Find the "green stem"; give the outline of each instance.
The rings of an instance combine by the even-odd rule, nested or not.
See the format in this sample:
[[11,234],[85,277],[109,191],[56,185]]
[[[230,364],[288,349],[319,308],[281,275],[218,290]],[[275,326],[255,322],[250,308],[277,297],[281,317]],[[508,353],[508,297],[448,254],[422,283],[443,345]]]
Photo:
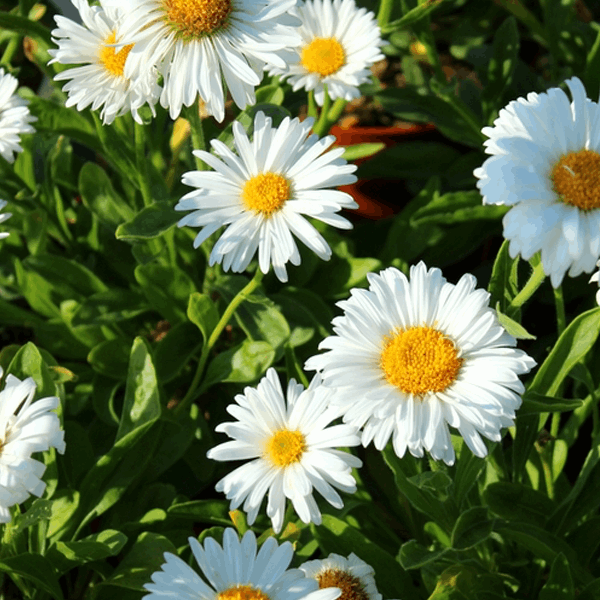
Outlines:
[[8,42],[1,59],[0,60],[0,66],[10,67],[13,58],[19,48],[21,38],[17,34],[8,41]]
[[258,267],[253,277],[248,283],[232,300],[226,309],[223,314],[202,350],[201,354],[194,377],[186,394],[176,409],[176,413],[180,413],[187,409],[195,397],[195,393],[201,380],[210,352],[214,346],[223,330],[226,326],[240,304],[248,298],[260,284],[265,274]]
[[548,46],[548,36],[546,30],[540,21],[518,0],[495,0],[495,3],[503,8],[515,16],[520,21],[546,46]]
[[328,90],[326,85],[324,85],[324,102],[320,114],[319,118],[317,122],[313,128],[313,132],[320,137],[322,137],[327,134],[330,126],[328,119],[328,114],[331,107],[331,99],[329,95]]
[[318,113],[317,107],[314,96],[314,90],[310,90],[308,93],[308,105],[307,116],[312,118],[317,119]]
[[558,337],[560,337],[564,331],[566,327],[566,318],[564,300],[562,285],[557,288],[553,288],[556,311],[557,326],[558,332]]
[[286,369],[288,374],[288,378],[295,378],[307,388],[309,387],[309,382],[303,370],[298,362],[294,349],[290,344],[286,344],[285,349]]
[[136,163],[137,165],[139,186],[143,197],[144,205],[148,206],[153,203],[148,166],[147,167],[146,144],[144,126],[135,121],[134,120],[135,144]]
[[394,0],[380,0],[379,8],[377,16],[377,21],[380,29],[384,29],[387,24],[389,23],[391,16]]
[[[186,116],[190,123],[191,134],[193,147],[194,150],[206,150],[206,141],[205,139],[203,123],[198,111],[198,104],[195,103],[186,110]],[[202,160],[195,156],[196,169],[200,171],[207,170],[207,165]]]
[[510,303],[507,309],[507,314],[511,315],[522,306],[529,299],[542,283],[545,277],[545,275],[541,261],[534,266],[534,267],[530,277],[526,284]]
[[337,98],[328,113],[327,118],[329,122],[328,130],[334,124],[338,121],[344,110],[347,104],[346,100],[342,98]]

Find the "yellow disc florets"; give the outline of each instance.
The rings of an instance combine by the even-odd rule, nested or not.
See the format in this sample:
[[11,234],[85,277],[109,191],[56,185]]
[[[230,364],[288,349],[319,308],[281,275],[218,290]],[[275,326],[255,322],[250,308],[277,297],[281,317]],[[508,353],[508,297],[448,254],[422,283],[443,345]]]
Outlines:
[[242,190],[242,199],[245,207],[249,210],[269,216],[273,213],[281,208],[290,197],[291,190],[289,181],[282,176],[271,172],[266,172],[253,177],[246,182]]
[[302,433],[298,431],[280,430],[275,433],[268,441],[266,449],[266,458],[276,466],[285,467],[295,462],[299,462],[306,447],[305,439]]
[[344,66],[346,59],[346,55],[344,49],[338,40],[334,38],[314,38],[311,42],[304,47],[301,52],[301,65],[308,71],[324,77],[335,73]]
[[317,574],[317,579],[320,588],[336,587],[340,589],[342,593],[338,600],[369,600],[369,597],[360,579],[341,569],[327,569]]
[[436,329],[428,326],[414,327],[391,334],[381,354],[380,364],[386,380],[406,394],[421,396],[431,392],[442,392],[456,380],[463,361],[458,356],[457,350],[453,342]]
[[112,32],[104,41],[104,45],[101,46],[99,54],[100,63],[113,75],[118,76],[123,76],[124,69],[126,60],[134,44],[127,45],[123,47],[118,51],[111,44],[116,44],[116,33]]
[[240,585],[226,589],[218,594],[217,600],[270,600],[270,598],[260,590],[247,585]]
[[163,0],[162,5],[167,25],[176,32],[177,37],[185,41],[190,41],[214,33],[226,25],[229,16],[232,10],[231,0]]
[[551,172],[551,178],[554,190],[563,202],[585,210],[600,208],[600,154],[594,151],[584,150],[563,155],[553,168]]

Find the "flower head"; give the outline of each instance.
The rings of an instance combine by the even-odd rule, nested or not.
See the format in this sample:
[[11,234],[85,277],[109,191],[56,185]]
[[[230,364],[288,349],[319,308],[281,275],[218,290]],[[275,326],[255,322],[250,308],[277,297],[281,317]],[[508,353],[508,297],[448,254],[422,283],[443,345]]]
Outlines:
[[369,289],[352,289],[350,299],[337,303],[345,314],[333,320],[335,335],[324,339],[318,347],[328,349],[326,353],[310,357],[305,368],[320,370],[326,385],[336,388],[331,403],[344,412],[344,422],[363,428],[362,442],[365,446],[373,440],[377,449],[382,449],[392,436],[395,453],[401,458],[407,449],[419,458],[425,449],[436,459],[453,465],[455,455],[447,425],[457,429],[473,453],[481,457],[488,453],[480,435],[499,442],[501,428],[512,425],[524,388],[517,376],[529,371],[536,363],[526,354],[514,348],[516,341],[499,323],[495,312],[488,305],[489,294],[481,289],[475,289],[476,281],[473,275],[465,274],[456,285],[447,282],[438,268],[428,269],[422,262],[410,268],[410,280],[394,267],[368,276]]
[[302,215],[306,215],[340,228],[351,228],[350,222],[336,213],[342,208],[357,208],[356,204],[349,194],[326,188],[354,182],[356,178],[352,173],[357,168],[341,158],[344,150],[340,148],[324,153],[336,140],[332,135],[321,139],[309,134],[313,120],[284,119],[278,127],[272,127],[271,120],[259,111],[254,120],[254,136],[251,142],[238,120],[233,123],[234,142],[238,155],[220,141],[212,139],[211,144],[219,158],[205,151],[194,151],[196,155],[213,168],[215,172],[195,171],[184,174],[183,182],[198,189],[186,194],[174,209],[194,211],[179,221],[179,226],[189,225],[202,228],[193,244],[197,247],[224,225],[227,229],[213,247],[209,264],[222,263],[225,271],[244,272],[258,249],[259,268],[266,274],[271,263],[280,281],[287,281],[286,263],[300,264],[300,255],[292,233],[324,260],[330,259],[331,250],[323,238]]
[[359,96],[358,86],[368,81],[371,74],[370,68],[375,62],[384,58],[380,50],[383,44],[379,28],[372,12],[357,7],[354,0],[308,0],[297,8],[297,13],[302,22],[300,29],[302,43],[296,50],[295,58],[282,68],[274,67],[270,72],[288,78],[294,89],[314,90],[317,103],[322,105],[324,101],[324,85],[332,99],[340,98],[350,100]]
[[303,563],[299,568],[309,577],[317,581],[321,589],[332,587],[338,587],[342,593],[338,600],[382,600],[382,596],[378,592],[374,578],[375,570],[352,552],[347,558],[333,553],[326,558],[321,560],[314,560]]
[[126,66],[125,74],[129,76],[142,64],[156,64],[164,79],[164,87],[161,97],[161,105],[168,109],[173,120],[179,115],[183,105],[190,106],[200,94],[207,111],[219,121],[223,121],[225,100],[223,78],[235,103],[241,108],[255,103],[254,88],[260,83],[265,64],[283,66],[288,48],[300,42],[295,29],[296,20],[288,14],[297,0],[128,0],[123,26],[127,43],[136,43],[131,53],[132,62]]
[[234,440],[219,445],[208,452],[208,458],[225,461],[253,459],[226,476],[217,483],[216,490],[224,492],[231,503],[232,511],[243,503],[250,525],[254,522],[265,495],[268,491],[267,515],[271,518],[275,532],[281,531],[287,497],[303,522],[321,524],[321,514],[313,496],[313,487],[335,508],[343,508],[343,501],[333,487],[349,493],[356,492],[356,484],[351,472],[352,467],[361,467],[361,461],[352,455],[334,448],[357,445],[360,441],[355,428],[347,425],[328,425],[339,416],[339,412],[327,406],[332,391],[321,385],[320,377],[316,376],[306,390],[292,379],[288,386],[286,399],[275,370],[271,368],[255,388],[245,387],[244,394],[235,396],[236,403],[228,406],[227,411],[238,420],[221,424],[215,429],[228,435]]
[[13,76],[0,67],[0,155],[7,161],[12,163],[15,159],[15,154],[23,150],[20,144],[20,135],[26,133],[34,133],[34,129],[30,124],[38,119],[31,115],[27,106],[28,102],[16,95],[18,80]]
[[0,393],[0,522],[9,522],[11,517],[9,507],[23,502],[32,494],[41,497],[46,485],[41,479],[46,467],[43,463],[31,458],[32,453],[45,451],[54,446],[62,454],[65,450],[64,433],[60,428],[60,423],[57,415],[51,411],[59,406],[59,400],[55,396],[32,401],[37,386],[31,377],[22,381],[10,374],[6,378],[4,389]]
[[58,48],[49,50],[53,62],[82,65],[61,72],[54,78],[58,81],[70,80],[62,89],[68,93],[67,107],[74,106],[81,111],[91,104],[92,111],[102,108],[100,115],[106,125],[112,123],[116,117],[131,112],[136,121],[143,122],[137,111],[148,102],[153,112],[160,93],[156,70],[151,63],[139,69],[135,77],[126,75],[124,70],[134,44],[118,45],[122,40],[119,9],[106,6],[90,6],[87,0],[71,0],[80,13],[83,25],[59,15],[55,17],[58,27],[52,31],[53,39]]
[[340,594],[339,589],[320,590],[314,580],[305,576],[301,569],[288,569],[293,556],[292,543],[286,542],[279,546],[274,537],[269,537],[262,545],[258,553],[255,534],[251,531],[246,532],[241,541],[233,529],[227,528],[224,533],[222,546],[209,536],[202,546],[195,538],[189,538],[191,549],[205,579],[178,557],[165,552],[166,563],[162,565],[162,570],[152,574],[152,583],[143,586],[151,593],[143,597],[147,600],[171,599],[186,600],[335,600]]
[[512,258],[519,254],[526,260],[540,250],[544,270],[554,287],[558,287],[566,273],[572,276],[591,272],[600,255],[600,105],[588,99],[581,81],[576,77],[565,82],[571,91],[572,102],[560,88],[552,88],[541,94],[531,93],[508,104],[499,114],[493,126],[482,130],[489,138],[485,143],[487,153],[492,155],[474,173],[485,204],[504,204],[512,207],[503,220],[505,238],[510,241],[509,250]]

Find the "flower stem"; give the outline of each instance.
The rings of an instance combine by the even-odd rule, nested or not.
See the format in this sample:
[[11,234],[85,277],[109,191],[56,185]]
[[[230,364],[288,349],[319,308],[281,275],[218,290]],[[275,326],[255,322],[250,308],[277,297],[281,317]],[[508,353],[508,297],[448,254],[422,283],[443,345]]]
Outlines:
[[308,93],[308,105],[307,116],[312,118],[317,119],[318,115],[318,112],[315,100],[314,94],[314,90],[310,90]]
[[180,413],[187,409],[195,397],[194,395],[200,383],[210,352],[227,324],[240,304],[249,297],[260,284],[264,275],[258,266],[253,277],[243,289],[233,298],[231,302],[225,310],[219,321],[209,337],[202,350],[201,354],[194,377],[186,394],[180,403],[175,409],[176,413]]
[[328,115],[329,111],[331,107],[331,99],[329,95],[328,90],[326,85],[324,85],[324,102],[320,114],[319,118],[317,122],[313,128],[313,132],[320,137],[322,137],[327,134],[330,126]]
[[558,337],[560,337],[564,331],[566,327],[566,318],[564,300],[562,285],[557,288],[553,288],[555,304],[558,334]]
[[377,22],[381,30],[389,23],[392,11],[394,0],[380,0],[380,2],[377,17]]
[[[187,109],[186,114],[190,124],[192,141],[194,150],[206,150],[206,141],[205,139],[203,123],[198,110],[198,104],[195,103]],[[207,170],[207,165],[202,160],[195,156],[196,169],[200,171]]]
[[543,266],[541,260],[534,265],[530,278],[522,289],[509,304],[506,312],[510,317],[517,310],[529,299],[542,283],[545,277]]
[[140,188],[145,206],[149,206],[153,202],[148,168],[147,164],[146,149],[146,144],[144,126],[135,121],[134,122],[136,163],[138,171],[138,179]]

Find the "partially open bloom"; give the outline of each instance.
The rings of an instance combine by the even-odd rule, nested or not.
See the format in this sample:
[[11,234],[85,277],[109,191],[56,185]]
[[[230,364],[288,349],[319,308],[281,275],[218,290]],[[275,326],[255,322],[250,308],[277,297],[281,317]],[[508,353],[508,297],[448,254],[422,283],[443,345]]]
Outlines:
[[[175,119],[180,113],[183,105],[190,106],[200,95],[207,111],[219,121],[223,121],[225,100],[223,79],[236,104],[241,108],[255,103],[254,89],[261,81],[265,64],[284,66],[284,55],[300,41],[296,29],[297,20],[287,14],[297,1],[295,0],[128,0],[123,5],[126,14],[123,24],[126,42],[135,44],[131,54],[132,62],[126,65],[125,76],[131,76],[140,65],[156,64],[164,79],[164,87],[161,97],[162,106],[169,109],[171,118]],[[108,0],[113,4],[121,0]]]
[[306,390],[292,379],[288,384],[287,402],[275,370],[271,368],[255,389],[250,387],[245,388],[244,393],[235,397],[237,404],[228,405],[227,411],[238,420],[217,425],[216,431],[223,432],[233,439],[210,450],[207,455],[210,459],[226,461],[254,459],[227,475],[216,484],[217,491],[223,491],[230,500],[232,510],[244,503],[243,509],[248,513],[248,524],[254,523],[265,495],[268,491],[267,515],[271,518],[275,533],[281,531],[287,497],[291,500],[295,511],[303,522],[321,524],[321,514],[313,495],[313,487],[335,508],[343,508],[343,501],[333,487],[349,493],[356,492],[356,484],[350,469],[362,465],[359,459],[335,448],[358,445],[360,441],[355,428],[348,425],[328,425],[340,415],[338,411],[327,406],[332,392],[321,384],[321,378],[317,375]]
[[529,371],[536,364],[527,354],[514,348],[517,341],[502,328],[494,311],[488,305],[489,295],[484,289],[475,289],[476,281],[473,275],[465,274],[456,285],[448,283],[437,268],[428,270],[422,262],[410,268],[410,280],[395,267],[368,276],[369,289],[352,289],[350,299],[338,303],[345,313],[333,320],[335,335],[324,339],[319,346],[329,352],[311,357],[305,367],[321,371],[325,384],[336,388],[331,403],[344,412],[344,422],[363,428],[362,442],[365,446],[372,441],[381,451],[392,436],[395,453],[401,458],[407,449],[418,458],[427,450],[434,459],[453,464],[455,456],[448,425],[457,429],[473,453],[482,458],[488,452],[480,435],[497,442],[501,439],[500,430],[513,424],[524,388],[518,376]]
[[184,561],[169,552],[164,554],[166,562],[160,571],[155,572],[151,577],[153,582],[144,586],[150,593],[143,597],[147,600],[158,600],[162,599],[177,600],[336,600],[341,590],[334,588],[319,590],[316,580],[306,577],[301,569],[287,569],[293,557],[293,549],[290,541],[279,545],[274,537],[269,537],[257,552],[256,534],[248,530],[240,541],[236,532],[229,528],[224,531],[222,547],[211,537],[206,538],[203,546],[194,538],[189,538],[191,549],[203,575],[204,579]]
[[338,600],[382,600],[382,595],[378,593],[374,577],[375,573],[373,568],[353,553],[346,558],[337,554],[332,553],[327,558],[320,560],[313,560],[303,563],[299,568],[309,577],[317,581],[321,589],[333,587],[338,587],[342,592]]
[[489,138],[484,144],[490,157],[474,173],[485,204],[504,204],[512,207],[503,220],[505,238],[510,241],[509,251],[512,258],[519,254],[527,260],[540,250],[544,272],[549,276],[554,287],[558,287],[566,273],[573,277],[585,272],[589,274],[600,256],[600,106],[586,97],[585,89],[577,77],[565,82],[571,91],[572,102],[560,88],[552,88],[542,94],[532,93],[509,103],[499,114],[493,126],[482,130]]
[[58,81],[70,80],[62,89],[69,94],[65,106],[76,106],[77,110],[82,110],[91,105],[92,110],[102,109],[100,115],[106,125],[112,123],[116,117],[131,112],[135,120],[142,123],[138,110],[147,103],[153,111],[160,93],[156,70],[150,63],[139,69],[135,77],[126,75],[125,69],[133,44],[117,46],[122,40],[120,28],[120,13],[118,9],[103,4],[90,6],[87,0],[72,0],[82,19],[82,25],[60,15],[54,17],[58,27],[52,31],[53,39],[58,48],[49,50],[53,62],[82,65],[61,72],[54,77]]
[[[0,216],[0,223],[2,223],[9,219],[12,215],[11,213],[1,213]],[[8,202],[4,200],[0,200],[0,211],[6,207],[7,203]],[[0,239],[4,239],[4,238],[8,237],[9,233],[7,232],[0,232]]]
[[20,144],[20,135],[26,133],[34,133],[34,128],[29,124],[37,119],[31,115],[27,106],[28,102],[17,95],[18,80],[0,67],[0,155],[7,161],[12,163],[15,159],[15,154],[23,150]]
[[224,271],[244,272],[258,250],[259,268],[267,274],[271,263],[279,280],[287,281],[286,262],[299,266],[301,258],[292,233],[324,260],[330,259],[331,250],[325,240],[302,215],[307,215],[335,227],[347,229],[351,227],[349,221],[336,213],[342,208],[357,208],[356,204],[349,194],[327,188],[354,182],[356,165],[348,165],[341,156],[345,150],[339,148],[325,152],[336,141],[332,135],[319,139],[317,135],[309,135],[313,120],[284,119],[278,127],[272,127],[270,118],[258,111],[254,123],[254,136],[251,142],[238,120],[233,123],[234,142],[238,155],[220,141],[213,139],[211,145],[219,158],[205,151],[193,152],[216,171],[194,171],[183,174],[183,182],[198,189],[188,193],[180,200],[174,209],[194,211],[179,221],[179,226],[202,227],[193,244],[197,247],[224,225],[228,227],[210,252],[210,265],[222,262]]
[[370,68],[375,62],[384,58],[380,50],[382,45],[381,34],[373,13],[363,8],[358,8],[353,0],[309,0],[298,7],[297,13],[303,23],[299,29],[302,40],[301,45],[297,48],[295,57],[282,68],[274,67],[270,72],[289,79],[295,90],[299,89],[314,90],[316,102],[321,106],[324,101],[324,90],[326,85],[329,96],[333,99],[340,98],[350,100],[360,96],[358,86],[368,81],[371,74]]
[[35,381],[31,377],[22,381],[10,374],[6,378],[4,389],[0,393],[0,522],[9,522],[11,517],[9,509],[13,505],[22,503],[32,494],[39,497],[43,494],[46,484],[41,479],[47,467],[41,462],[30,457],[32,453],[45,451],[53,447],[63,454],[65,449],[64,435],[57,415],[51,411],[59,406],[59,400],[55,397],[49,397],[32,402],[36,387]]

